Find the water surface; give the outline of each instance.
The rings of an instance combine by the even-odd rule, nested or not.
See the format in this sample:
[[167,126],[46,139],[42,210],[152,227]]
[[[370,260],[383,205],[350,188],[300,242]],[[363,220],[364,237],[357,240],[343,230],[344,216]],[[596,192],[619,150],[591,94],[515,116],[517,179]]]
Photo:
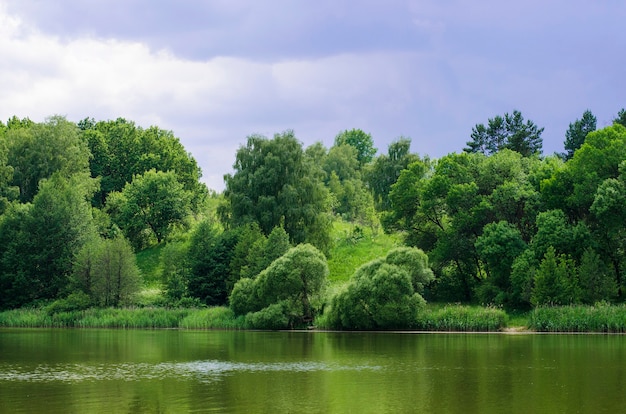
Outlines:
[[263,413],[288,412],[325,413],[562,413],[621,413],[626,405],[626,335],[542,335],[365,333],[188,331],[21,329],[1,329],[0,334],[0,413],[85,413],[89,412],[142,413],[220,412]]

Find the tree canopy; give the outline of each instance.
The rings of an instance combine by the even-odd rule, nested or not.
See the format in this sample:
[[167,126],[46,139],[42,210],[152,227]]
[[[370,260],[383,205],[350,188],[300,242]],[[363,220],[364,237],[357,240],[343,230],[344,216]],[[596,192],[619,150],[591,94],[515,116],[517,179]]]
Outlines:
[[329,193],[322,181],[323,174],[322,169],[306,156],[301,144],[296,138],[292,130],[276,135],[271,139],[256,135],[248,137],[247,144],[238,149],[234,166],[235,173],[225,176],[226,189],[224,194],[228,204],[222,211],[221,218],[227,226],[236,226],[253,221],[258,223],[263,233],[267,235],[277,226],[282,226],[289,235],[293,244],[308,242],[325,251],[329,248],[330,205]]
[[542,140],[541,135],[544,129],[536,126],[533,122],[529,120],[525,122],[521,112],[514,110],[512,114],[505,113],[504,117],[498,116],[488,120],[488,125],[478,124],[472,129],[471,140],[467,142],[467,146],[464,151],[472,153],[479,152],[488,155],[493,154],[503,149],[507,148],[517,152],[525,156],[540,155],[542,151]]

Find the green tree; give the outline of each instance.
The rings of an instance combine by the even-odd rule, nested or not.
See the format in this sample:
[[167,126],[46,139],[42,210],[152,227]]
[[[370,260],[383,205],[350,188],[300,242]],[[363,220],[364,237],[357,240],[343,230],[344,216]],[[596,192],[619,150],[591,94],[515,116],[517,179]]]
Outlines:
[[620,288],[619,292],[621,296],[621,287],[624,281],[623,276],[626,258],[626,160],[621,163],[622,173],[618,179],[610,178],[604,180],[597,189],[591,209],[591,215],[590,220],[602,254],[611,261],[615,280]]
[[131,182],[135,176],[140,175],[153,169],[157,171],[167,172],[171,171],[175,173],[177,180],[193,195],[192,204],[195,209],[207,193],[206,187],[199,182],[201,171],[193,157],[185,149],[176,136],[170,131],[163,130],[155,126],[146,129],[136,126],[134,122],[121,118],[111,121],[103,121],[97,122],[88,118],[78,123],[80,128],[92,154],[89,164],[92,177],[100,177],[101,183],[101,188],[94,198],[94,204],[100,207],[105,205],[109,193],[122,191],[125,185]]
[[235,254],[235,249],[243,229],[237,228],[219,232],[210,221],[205,220],[197,226],[190,239],[189,259],[190,271],[189,277],[188,292],[191,297],[197,298],[203,303],[210,306],[225,305],[235,282],[231,274],[231,263]]
[[302,144],[296,138],[291,130],[277,135],[271,140],[261,136],[252,136],[248,138],[247,145],[238,149],[234,166],[235,174],[225,176],[226,188],[224,194],[228,204],[221,211],[222,220],[228,226],[233,227],[253,221],[258,223],[263,233],[267,235],[277,226],[282,226],[289,235],[293,244],[308,242],[325,251],[330,247],[330,197],[322,181],[323,173],[320,167],[316,165],[307,157],[302,148]]
[[396,182],[402,170],[406,169],[410,163],[419,160],[418,156],[409,152],[411,142],[410,138],[400,137],[389,145],[387,154],[382,154],[376,158],[366,171],[365,178],[373,195],[376,206],[379,211],[391,209],[391,202],[389,198],[389,193],[393,184]]
[[565,135],[564,147],[566,151],[563,159],[568,160],[572,158],[575,151],[582,146],[588,134],[596,130],[597,118],[587,109],[583,114],[581,119],[569,124],[569,127]]
[[505,148],[510,149],[519,153],[526,157],[534,155],[540,155],[542,151],[542,141],[541,134],[545,128],[538,128],[533,122],[529,120],[525,122],[521,112],[514,110],[512,115],[505,113],[504,117],[498,116],[488,120],[488,125],[478,124],[472,129],[471,140],[467,142],[467,146],[464,151],[472,153],[479,152],[488,155],[493,154]]
[[19,194],[19,188],[11,185],[13,178],[13,167],[8,164],[8,149],[6,141],[4,137],[5,127],[0,121],[0,215],[4,213],[5,209],[8,207],[8,203],[13,200],[18,198]]
[[87,176],[72,176],[68,180],[57,173],[40,182],[40,188],[32,203],[21,206],[15,205],[6,212],[0,224],[0,277],[2,281],[3,289],[1,302],[3,307],[18,307],[40,299],[53,299],[64,293],[68,286],[74,257],[86,241],[93,237],[95,233],[89,200],[94,192],[94,186]]
[[74,174],[88,172],[90,152],[86,144],[82,138],[76,125],[59,116],[49,117],[44,123],[28,123],[10,127],[6,134],[8,150],[8,163],[13,169],[13,176],[12,185],[17,186],[20,192],[20,201],[25,202],[32,201],[38,189],[40,180],[51,177],[55,172],[68,177]]
[[556,170],[551,177],[541,182],[541,195],[547,208],[554,209],[558,208],[563,210],[572,222],[588,219],[590,208],[594,200],[597,189],[604,180],[618,177],[620,163],[626,159],[626,128],[618,124],[589,133],[584,143],[575,153],[572,159]]
[[189,279],[191,270],[189,262],[189,246],[187,242],[178,241],[165,244],[160,256],[161,278],[164,288],[167,301],[171,304],[179,304],[182,299],[190,296],[188,291]]
[[400,248],[390,251],[384,259],[377,259],[362,266],[358,269],[344,288],[332,298],[330,308],[325,314],[328,325],[337,329],[378,329],[409,328],[414,325],[418,311],[424,306],[425,302],[421,295],[425,286],[433,280],[433,274],[428,265],[428,258],[422,251],[414,248]]
[[114,222],[123,230],[126,236],[136,248],[141,248],[147,245],[152,237],[160,244],[176,227],[184,224],[186,218],[191,212],[190,202],[191,195],[178,180],[175,173],[150,170],[141,175],[135,176],[132,182],[128,183],[120,193],[111,193],[108,208]]
[[626,109],[622,108],[618,113],[617,116],[613,121],[614,124],[619,124],[625,127],[626,127]]
[[554,248],[550,246],[547,251],[534,277],[534,286],[532,290],[531,302],[536,306],[547,305],[563,305],[577,303],[579,302],[581,294],[575,267],[573,261],[564,255],[557,256]]
[[582,257],[578,268],[578,272],[582,293],[581,299],[583,303],[591,304],[592,305],[602,300],[611,301],[616,297],[618,292],[618,287],[615,279],[600,256],[593,249],[586,249]]
[[245,278],[238,281],[233,289],[230,299],[231,306],[236,313],[241,314],[248,312],[253,325],[260,325],[254,321],[270,313],[274,319],[283,314],[283,321],[280,325],[300,326],[311,324],[321,304],[321,295],[327,284],[328,268],[324,255],[311,244],[301,244],[289,250],[282,256],[274,261],[254,279]]
[[131,304],[139,290],[141,277],[131,245],[122,236],[112,239],[95,239],[85,244],[78,254],[74,267],[73,279],[83,292],[89,295],[93,303],[104,307],[126,305]]
[[527,247],[518,229],[506,221],[491,222],[484,227],[482,235],[477,238],[475,244],[478,254],[481,259],[485,264],[487,276],[483,284],[480,298],[483,303],[508,304],[511,293],[511,274],[513,262]]
[[372,136],[359,129],[353,129],[351,130],[346,130],[339,133],[335,138],[334,146],[349,145],[353,147],[357,150],[357,159],[360,165],[364,165],[371,162],[377,151],[373,144]]

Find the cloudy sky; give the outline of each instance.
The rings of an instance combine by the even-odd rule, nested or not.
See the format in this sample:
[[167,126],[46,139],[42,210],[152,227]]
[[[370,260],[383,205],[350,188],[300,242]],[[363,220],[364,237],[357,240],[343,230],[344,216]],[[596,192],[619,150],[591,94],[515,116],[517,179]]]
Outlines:
[[337,132],[357,127],[371,133],[379,152],[400,135],[412,138],[412,152],[435,157],[462,150],[474,125],[516,109],[544,129],[544,153],[562,151],[565,129],[588,108],[597,116],[599,128],[608,124],[626,104],[626,2],[619,0],[530,0],[511,2],[496,0],[177,0],[0,0],[0,120],[15,115],[39,121],[57,113],[74,122],[87,117],[103,120],[125,117],[144,127],[155,125],[174,132],[203,168],[203,181],[216,190],[223,189],[222,175],[231,171],[236,151],[250,133],[268,135],[291,128],[306,146],[318,140],[330,147]]

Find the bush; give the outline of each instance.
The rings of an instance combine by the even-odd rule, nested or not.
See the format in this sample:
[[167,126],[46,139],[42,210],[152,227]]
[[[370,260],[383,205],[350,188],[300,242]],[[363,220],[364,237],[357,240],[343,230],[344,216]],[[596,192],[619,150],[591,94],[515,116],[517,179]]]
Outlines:
[[[290,313],[284,314],[290,326],[300,326],[310,324],[313,320],[318,310],[319,299],[327,283],[328,268],[324,255],[310,244],[301,244],[289,250],[258,275],[255,279],[243,278],[236,283],[230,297],[230,304],[235,314],[240,315],[259,312],[275,304],[282,303],[281,309]],[[263,322],[268,315],[274,315],[278,317],[278,307],[273,307],[272,310],[252,317],[255,322],[254,326],[269,325]],[[282,315],[276,323],[280,326],[285,326]]]
[[46,307],[47,313],[51,315],[56,314],[63,312],[68,312],[84,310],[89,308],[92,303],[90,297],[86,293],[82,292],[74,292],[65,298],[56,300]]
[[268,306],[259,311],[248,313],[245,318],[247,327],[253,329],[276,330],[290,328],[290,323],[285,307],[285,303],[276,303]]
[[336,329],[356,329],[360,330],[381,329],[408,329],[414,326],[418,312],[426,304],[419,292],[423,291],[425,284],[432,280],[432,272],[427,266],[427,257],[421,250],[413,248],[400,248],[390,251],[384,260],[378,258],[358,268],[345,288],[333,297],[326,315],[319,321],[326,327]]

